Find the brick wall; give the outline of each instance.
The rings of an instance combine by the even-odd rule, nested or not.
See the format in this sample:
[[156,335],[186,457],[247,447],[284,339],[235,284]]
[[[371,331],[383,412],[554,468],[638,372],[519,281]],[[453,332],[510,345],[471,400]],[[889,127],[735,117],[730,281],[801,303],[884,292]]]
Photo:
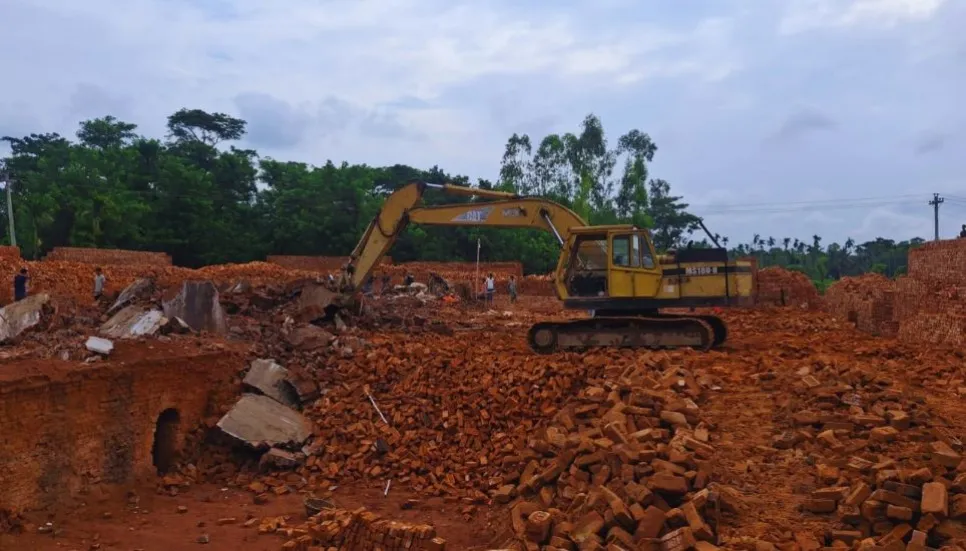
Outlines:
[[0,489],[0,509],[14,512],[49,507],[98,484],[126,484],[157,475],[153,454],[157,421],[163,412],[177,411],[178,423],[171,442],[175,450],[179,448],[186,434],[207,417],[218,413],[218,407],[232,397],[231,378],[243,361],[235,354],[220,352],[129,362],[108,362],[84,365],[50,360],[0,363]]
[[114,265],[139,265],[168,266],[172,265],[172,259],[166,253],[115,249],[81,248],[71,247],[55,247],[49,254],[45,256],[43,260],[77,262],[93,264]]
[[11,246],[0,246],[0,258],[12,260],[17,261],[21,259],[21,255],[19,247]]

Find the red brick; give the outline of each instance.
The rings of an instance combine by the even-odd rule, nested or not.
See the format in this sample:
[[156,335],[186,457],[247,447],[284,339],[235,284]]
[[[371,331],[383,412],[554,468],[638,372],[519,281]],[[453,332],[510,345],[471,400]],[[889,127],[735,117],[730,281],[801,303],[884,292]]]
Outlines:
[[945,518],[948,514],[948,493],[946,487],[942,483],[936,482],[930,482],[923,485],[923,493],[921,503],[921,511],[923,515],[932,514],[939,518]]

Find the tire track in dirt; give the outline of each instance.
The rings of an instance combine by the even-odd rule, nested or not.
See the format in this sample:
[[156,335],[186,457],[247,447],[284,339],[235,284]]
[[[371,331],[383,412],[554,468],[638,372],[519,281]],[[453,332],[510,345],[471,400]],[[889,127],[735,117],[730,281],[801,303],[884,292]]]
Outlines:
[[[715,420],[720,439],[716,444],[717,479],[724,485],[737,489],[744,496],[742,510],[735,516],[725,516],[720,527],[721,543],[726,544],[730,538],[746,537],[776,541],[788,540],[788,532],[808,530],[807,521],[797,509],[805,498],[795,487],[800,482],[802,471],[807,468],[804,457],[783,454],[768,445],[776,430],[773,420],[775,402],[772,392],[755,389],[742,389],[735,391],[724,391],[712,396],[706,404],[710,418]],[[816,518],[815,525],[820,526],[823,522]]]

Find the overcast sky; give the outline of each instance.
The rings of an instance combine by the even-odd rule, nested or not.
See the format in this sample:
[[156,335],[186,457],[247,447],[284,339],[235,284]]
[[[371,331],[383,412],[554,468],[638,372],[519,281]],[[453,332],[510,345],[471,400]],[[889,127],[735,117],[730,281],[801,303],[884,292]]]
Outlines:
[[513,132],[529,133],[536,143],[549,132],[577,131],[585,114],[596,112],[612,140],[633,127],[650,134],[659,148],[650,174],[667,180],[716,231],[739,243],[755,234],[831,240],[932,236],[932,211],[926,203],[934,190],[952,196],[941,208],[941,233],[951,237],[966,219],[966,0],[562,0],[531,2],[433,0],[1,0],[0,7],[0,135],[52,131],[72,136],[79,120],[110,114],[139,125],[142,134],[161,137],[166,116],[184,106],[230,113],[249,121],[247,145],[281,160],[432,166],[478,178],[496,179],[506,138]]

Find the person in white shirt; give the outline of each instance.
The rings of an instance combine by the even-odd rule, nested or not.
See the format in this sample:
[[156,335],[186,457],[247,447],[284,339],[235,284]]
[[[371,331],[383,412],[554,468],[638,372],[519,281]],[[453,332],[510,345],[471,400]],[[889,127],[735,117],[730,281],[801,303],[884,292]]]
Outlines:
[[494,276],[491,272],[486,279],[486,299],[487,303],[492,305],[494,299],[495,289],[495,281]]
[[95,301],[99,301],[103,294],[106,281],[106,277],[103,273],[100,267],[95,267],[94,288],[94,297]]

